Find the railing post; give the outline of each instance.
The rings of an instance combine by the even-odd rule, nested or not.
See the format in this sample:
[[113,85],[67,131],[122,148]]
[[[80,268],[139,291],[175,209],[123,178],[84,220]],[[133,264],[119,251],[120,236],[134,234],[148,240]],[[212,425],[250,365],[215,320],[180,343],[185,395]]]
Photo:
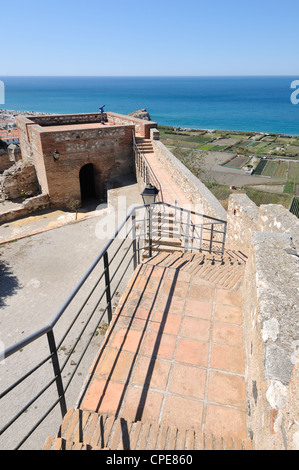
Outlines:
[[148,211],[149,220],[148,221],[148,231],[149,249],[149,257],[152,257],[152,208],[153,207],[149,206]]
[[212,251],[213,235],[214,228],[214,224],[211,224],[211,233],[210,242],[209,253],[213,252]]
[[203,226],[204,228],[203,224],[204,222],[202,221],[200,233],[200,250],[202,250],[203,244]]
[[222,247],[222,256],[224,253],[225,248],[226,234],[227,228],[227,224],[228,223],[224,222],[224,230],[223,234]]
[[133,251],[133,255],[134,271],[137,267],[137,254],[136,231],[136,212],[134,211],[132,215],[132,229],[133,245],[132,243]]
[[187,252],[189,247],[189,238],[190,222],[190,212],[188,212],[186,225],[185,242],[185,252]]
[[52,363],[55,377],[57,390],[60,401],[60,405],[62,416],[63,417],[67,414],[67,409],[64,391],[59,362],[55,340],[53,330],[50,330],[47,334],[49,347],[52,357]]
[[107,307],[108,319],[109,323],[111,322],[112,318],[112,314],[111,295],[110,281],[109,268],[109,264],[108,255],[107,251],[106,251],[103,256],[104,267],[105,273],[105,285],[106,295]]

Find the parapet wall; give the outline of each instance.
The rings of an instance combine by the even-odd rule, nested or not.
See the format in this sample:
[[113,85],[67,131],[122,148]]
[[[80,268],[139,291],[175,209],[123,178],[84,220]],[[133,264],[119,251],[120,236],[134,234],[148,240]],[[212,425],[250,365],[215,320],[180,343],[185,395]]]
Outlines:
[[298,417],[299,403],[298,391],[299,311],[299,220],[283,207],[274,205],[257,207],[244,195],[232,195],[229,202],[228,215],[228,228],[227,241],[229,246],[247,253],[248,257],[243,288],[244,333],[247,369],[249,429],[256,449],[299,449]]
[[230,196],[227,214],[227,231],[226,246],[230,248],[237,248],[248,253],[252,243],[252,235],[254,231],[286,233],[290,234],[299,252],[299,219],[288,211],[281,205],[262,205],[259,207],[244,194],[235,194]]
[[152,138],[152,144],[157,157],[179,187],[181,188],[188,199],[193,206],[200,206],[201,210],[196,212],[201,212],[206,215],[226,221],[227,217],[227,214],[224,208],[216,198],[200,180],[196,177],[167,149],[163,143],[158,140],[154,135]]

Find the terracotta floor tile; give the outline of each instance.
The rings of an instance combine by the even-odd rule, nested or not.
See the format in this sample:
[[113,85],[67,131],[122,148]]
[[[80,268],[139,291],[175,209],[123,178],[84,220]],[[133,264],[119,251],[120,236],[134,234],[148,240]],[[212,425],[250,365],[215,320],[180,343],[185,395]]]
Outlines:
[[137,281],[134,287],[135,291],[136,289],[141,292],[145,289],[148,283],[148,278],[144,276],[142,276],[138,278],[138,283]]
[[213,309],[213,304],[208,302],[203,302],[195,300],[188,300],[186,303],[185,311],[185,315],[209,320],[211,318]]
[[211,363],[211,368],[240,374],[244,374],[244,354],[243,349],[238,348],[224,345],[212,344]]
[[124,384],[112,381],[107,381],[101,378],[94,378],[86,394],[82,403],[81,408],[83,409],[105,413],[110,413],[115,414],[118,409],[120,405],[125,386]]
[[177,335],[179,331],[182,317],[178,315],[167,314],[160,312],[156,312],[150,324],[150,330],[168,334]]
[[161,289],[161,280],[155,279],[154,280],[151,276],[148,280],[147,284],[145,288],[145,293],[154,293],[158,292],[159,289]]
[[124,382],[128,379],[130,372],[135,356],[133,353],[125,351],[120,352],[116,349],[109,349],[106,355],[100,362],[95,372],[95,377],[102,377],[107,378],[121,382]]
[[189,284],[188,282],[184,282],[178,281],[175,283],[173,296],[182,297],[186,299],[189,288]]
[[213,289],[213,291],[215,287],[213,285],[212,287],[210,282],[206,280],[201,278],[202,277],[193,277],[192,280],[192,285],[194,285],[204,287],[208,287]]
[[148,332],[143,344],[141,351],[142,355],[150,356],[156,359],[156,357],[171,360],[174,354],[176,343],[176,337],[168,334],[159,334],[155,332]]
[[152,276],[153,273],[155,269],[155,267],[150,265],[146,265],[145,268],[144,273],[143,271],[143,276],[147,278]]
[[203,341],[208,341],[210,337],[211,322],[207,320],[191,317],[185,316],[182,321],[180,332],[180,336],[184,337],[191,338]]
[[227,289],[217,288],[216,295],[216,303],[232,305],[232,306],[241,307],[242,305],[242,296],[241,292],[237,291],[229,290]]
[[131,387],[128,388],[123,406],[121,410],[121,415],[131,420],[136,421],[142,421],[157,422],[159,418],[160,412],[164,394],[144,388]]
[[183,271],[179,271],[178,275],[177,277],[178,281],[184,282],[188,282],[189,283],[191,278],[191,274],[188,273]]
[[184,282],[178,281],[175,276],[173,279],[168,279],[166,280],[162,289],[162,293],[166,295],[181,297],[186,297],[188,289],[189,289],[189,284],[188,282]]
[[146,293],[145,295],[144,293],[140,299],[139,307],[150,311],[151,310],[154,308],[155,304],[155,297],[150,293]]
[[128,351],[136,353],[140,347],[143,336],[143,330],[135,330],[130,328],[128,329],[121,329],[117,331],[111,343],[111,347],[119,350]]
[[143,330],[145,331],[148,324],[148,323],[147,319],[143,319],[138,317],[132,316],[134,317],[125,316],[121,316],[118,320],[117,324],[120,327],[132,329]]
[[162,279],[165,274],[166,270],[165,268],[160,266],[155,266],[150,275],[151,278],[155,278]]
[[226,405],[231,405],[240,408],[245,411],[246,403],[246,390],[245,381],[242,377],[235,375],[220,372],[211,370],[209,380],[208,397],[208,401]]
[[176,363],[173,368],[169,388],[169,392],[177,394],[200,399],[204,399],[206,380],[206,370],[197,368],[189,365]]
[[243,331],[242,327],[225,323],[219,323],[215,322],[213,326],[212,341],[216,343],[228,345],[237,347],[242,348],[243,346]]
[[209,343],[205,342],[189,339],[180,338],[178,343],[175,360],[179,362],[196,365],[204,367],[207,367],[208,359]]
[[188,296],[191,300],[192,299],[204,302],[213,302],[214,296],[214,288],[206,285],[198,284],[191,284]]
[[213,405],[209,404],[207,407],[207,411],[204,431],[210,432],[220,436],[236,436],[240,438],[246,438],[246,413],[232,408],[218,405]]
[[141,356],[138,361],[136,365],[134,375],[132,379],[132,384],[153,388],[161,390],[165,390],[167,385],[169,373],[171,365],[170,362],[157,359],[151,360],[151,358]]
[[185,303],[185,299],[180,299],[180,298],[167,295],[159,295],[156,302],[156,310],[162,312],[166,311],[166,312],[179,315],[183,315],[184,307]]
[[168,424],[171,426],[176,426],[183,429],[189,428],[187,429],[195,428],[200,429],[202,422],[203,407],[203,403],[193,399],[169,395],[166,399],[165,406],[163,411],[162,420],[163,424]]
[[231,323],[239,325],[243,324],[242,323],[242,309],[239,307],[228,305],[216,304],[215,307],[214,320],[217,321]]

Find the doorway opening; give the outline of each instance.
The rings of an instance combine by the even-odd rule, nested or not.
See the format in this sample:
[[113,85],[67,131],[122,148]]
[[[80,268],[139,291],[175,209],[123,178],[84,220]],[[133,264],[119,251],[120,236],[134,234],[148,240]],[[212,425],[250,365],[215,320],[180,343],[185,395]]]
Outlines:
[[82,203],[92,200],[96,199],[97,197],[95,184],[94,173],[94,168],[92,164],[86,164],[81,168],[79,176],[80,180],[81,197]]

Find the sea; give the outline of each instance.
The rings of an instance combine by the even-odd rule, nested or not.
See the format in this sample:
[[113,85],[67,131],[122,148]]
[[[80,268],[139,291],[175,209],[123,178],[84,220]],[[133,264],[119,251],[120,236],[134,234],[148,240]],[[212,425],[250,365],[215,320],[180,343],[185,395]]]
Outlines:
[[127,114],[140,109],[146,109],[150,115],[151,119],[161,125],[193,129],[211,129],[260,132],[299,135],[299,104],[295,104],[291,97],[297,91],[290,87],[299,79],[299,76],[287,76],[215,77],[14,77],[0,77],[5,89],[5,101],[0,108],[9,110],[30,111],[45,113],[87,113],[98,112],[100,107],[105,106],[104,110],[123,114]]

